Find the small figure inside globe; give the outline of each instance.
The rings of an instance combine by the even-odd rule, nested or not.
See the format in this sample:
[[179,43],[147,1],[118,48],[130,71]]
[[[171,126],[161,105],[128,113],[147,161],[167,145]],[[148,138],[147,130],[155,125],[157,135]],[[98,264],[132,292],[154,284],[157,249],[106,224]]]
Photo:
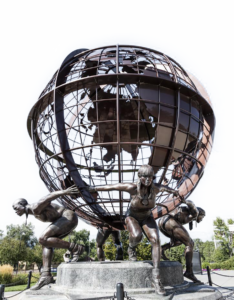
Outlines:
[[17,215],[21,216],[25,213],[27,219],[28,214],[32,215],[39,220],[43,222],[51,222],[51,223],[42,234],[39,239],[39,243],[43,246],[43,270],[39,280],[35,286],[30,289],[37,290],[50,283],[54,282],[53,276],[51,274],[51,267],[53,252],[53,248],[60,248],[69,250],[73,255],[72,261],[77,261],[79,256],[84,251],[84,246],[82,245],[72,243],[62,240],[62,238],[66,237],[71,231],[75,229],[78,223],[78,218],[75,212],[64,207],[58,205],[51,202],[61,196],[66,195],[73,195],[77,193],[77,187],[71,187],[65,190],[53,192],[44,197],[37,202],[36,203],[28,204],[27,200],[21,198],[16,200],[13,204],[13,208]]
[[202,221],[205,216],[205,212],[201,207],[196,207],[194,203],[189,200],[184,200],[187,207],[181,206],[177,208],[168,215],[162,217],[159,221],[158,225],[161,232],[166,236],[170,238],[170,242],[162,246],[161,250],[162,258],[165,260],[170,260],[166,257],[165,252],[166,250],[183,244],[186,246],[185,251],[186,266],[186,270],[183,276],[193,281],[199,283],[200,281],[196,277],[193,272],[193,267],[192,263],[193,255],[194,243],[189,234],[183,225],[188,223],[192,225],[192,221],[194,220],[199,223]]
[[148,165],[142,165],[138,171],[138,179],[137,183],[120,183],[96,187],[87,187],[90,192],[97,191],[112,191],[110,190],[124,191],[129,193],[131,197],[130,207],[127,212],[125,221],[129,235],[129,246],[128,251],[130,260],[137,260],[135,251],[136,247],[140,242],[142,238],[142,233],[144,233],[152,245],[152,257],[153,263],[152,278],[152,282],[155,288],[155,293],[162,295],[166,293],[160,279],[159,269],[160,257],[160,240],[157,225],[151,211],[155,206],[161,204],[156,203],[156,195],[160,192],[166,191],[175,195],[173,196],[179,196],[179,192],[163,185],[153,183],[154,176],[154,172],[152,167]]

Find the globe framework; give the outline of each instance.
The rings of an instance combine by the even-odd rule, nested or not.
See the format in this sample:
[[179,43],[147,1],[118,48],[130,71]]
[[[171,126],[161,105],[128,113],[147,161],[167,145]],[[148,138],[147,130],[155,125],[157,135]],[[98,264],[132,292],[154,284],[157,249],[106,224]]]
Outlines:
[[[31,110],[28,117],[28,131],[33,141],[40,176],[50,191],[64,189],[74,184],[81,189],[79,197],[62,196],[59,201],[65,206],[76,211],[83,220],[94,226],[110,226],[117,229],[123,229],[124,217],[131,201],[128,193],[115,191],[107,192],[89,193],[84,187],[88,185],[97,186],[122,182],[136,182],[138,168],[145,163],[153,167],[155,175],[155,182],[177,189],[187,198],[195,188],[202,176],[211,151],[214,137],[215,119],[211,104],[201,84],[184,70],[178,63],[168,56],[157,51],[143,47],[126,45],[115,45],[90,50],[86,49],[75,50],[67,56],[48,84]],[[158,218],[170,211],[180,204],[180,199],[176,199],[165,193],[159,193],[156,200],[166,206],[153,208],[153,217]]]

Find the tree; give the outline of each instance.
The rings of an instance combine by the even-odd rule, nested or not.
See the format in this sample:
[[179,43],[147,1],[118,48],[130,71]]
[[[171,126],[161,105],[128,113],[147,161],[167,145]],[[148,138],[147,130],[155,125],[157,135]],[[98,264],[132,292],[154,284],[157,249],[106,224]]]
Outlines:
[[110,235],[103,246],[103,249],[105,254],[105,258],[112,261],[113,260],[115,260],[116,254],[116,248],[112,238],[111,235]]
[[18,261],[26,261],[27,259],[27,248],[25,244],[19,240],[18,240],[7,236],[1,240],[0,247],[0,260],[1,264],[9,264],[14,265],[18,263]]
[[37,240],[35,236],[34,235],[34,227],[30,222],[28,225],[22,224],[24,225],[14,225],[12,224],[7,226],[7,232],[6,236],[10,238],[17,239],[21,241],[28,247],[33,247],[37,242]]
[[152,260],[151,248],[152,248],[150,243],[146,237],[144,236],[140,244],[138,244],[137,249],[137,258],[139,261],[142,260]]
[[42,248],[41,244],[37,243],[34,247],[35,248],[30,249],[30,251],[28,253],[28,259],[30,263],[36,263],[39,270],[40,272],[43,263],[42,254]]
[[[224,220],[219,217],[217,217],[215,221],[213,223],[215,227],[214,234],[215,234],[215,238],[218,242],[219,245],[217,251],[216,250],[217,253],[215,257],[220,259],[223,254],[223,257],[226,257],[228,254],[228,257],[231,257],[233,253],[233,242],[231,236],[231,232],[230,234],[229,229]],[[233,220],[229,219],[229,223],[230,222]],[[221,252],[222,254],[221,256],[220,254]]]
[[215,250],[215,246],[213,241],[207,241],[203,243],[203,247],[202,260],[206,262],[210,262],[208,263],[214,262],[215,259],[214,254]]
[[127,252],[129,244],[129,232],[127,231],[121,231],[121,241],[123,249],[124,260],[127,259],[128,259],[128,252]]
[[[103,247],[103,248],[105,255],[106,259],[113,260],[115,260],[116,254],[116,248],[113,241],[111,234],[106,241],[106,242]],[[127,251],[129,243],[129,235],[128,231],[121,231],[120,234],[121,235],[120,239],[122,244],[123,252],[124,259],[128,259],[128,255]]]
[[[43,259],[42,254],[43,256],[43,250],[42,246],[38,243],[33,247],[35,248],[27,248],[27,257],[26,261],[31,264],[35,262],[39,270],[40,271],[43,265]],[[52,264],[58,264],[64,261],[63,256],[66,251],[65,249],[54,249]]]
[[203,261],[205,261],[205,257],[203,251],[204,253],[204,242],[200,239],[198,238],[193,240],[194,244],[194,250],[198,250],[200,253],[202,262]]
[[72,242],[85,245],[89,243],[89,239],[90,233],[88,230],[84,229],[83,230],[77,231],[75,231],[75,230],[70,233],[69,236],[66,237],[65,240],[69,240],[69,238]]
[[224,248],[219,246],[217,249],[216,248],[214,254],[213,258],[214,256],[214,261],[217,262],[223,262],[229,259],[229,252],[227,248]]
[[94,239],[90,241],[90,251],[89,255],[92,259],[97,260],[98,260],[97,255],[96,242]]
[[0,230],[0,241],[3,237],[3,230]]
[[185,264],[185,254],[184,256],[185,250],[185,245],[182,244],[182,245],[174,247],[172,247],[169,251],[169,248],[166,252],[166,256],[172,261],[177,261],[183,264],[184,266]]
[[56,264],[60,264],[60,263],[64,262],[64,260],[63,256],[66,251],[66,249],[56,248],[58,249],[54,249],[53,260],[52,258],[52,263]]

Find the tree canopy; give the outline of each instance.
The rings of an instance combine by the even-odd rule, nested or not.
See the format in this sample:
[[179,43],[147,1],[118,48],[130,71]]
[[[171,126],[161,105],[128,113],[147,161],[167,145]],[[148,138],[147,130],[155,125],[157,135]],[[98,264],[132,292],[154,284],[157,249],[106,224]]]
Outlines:
[[35,236],[34,235],[34,227],[30,222],[28,225],[22,224],[24,225],[14,225],[12,224],[7,226],[7,231],[6,236],[11,239],[11,238],[20,240],[21,241],[28,247],[33,247],[37,242],[37,240]]
[[[224,220],[219,217],[218,217],[214,220],[213,224],[215,227],[214,231],[215,239],[217,242],[218,246],[215,252],[215,257],[217,261],[223,261],[232,256],[233,252],[234,242],[232,238],[232,233],[230,233],[228,225],[226,224]],[[228,223],[228,224],[232,224],[233,220],[229,218]]]

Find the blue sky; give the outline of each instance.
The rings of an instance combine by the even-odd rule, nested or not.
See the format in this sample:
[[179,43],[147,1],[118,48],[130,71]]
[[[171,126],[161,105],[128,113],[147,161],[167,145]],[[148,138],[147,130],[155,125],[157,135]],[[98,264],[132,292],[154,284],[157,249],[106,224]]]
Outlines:
[[[217,123],[213,150],[202,179],[190,199],[206,210],[207,215],[203,222],[191,232],[192,238],[211,239],[214,219],[219,216],[225,219],[234,218],[233,190],[233,171],[234,167],[232,158],[233,132],[233,74],[234,64],[233,60],[234,46],[232,41],[234,24],[232,12],[232,1],[167,1],[147,0],[143,2],[119,0],[117,5],[109,1],[53,1],[14,1],[1,2],[1,75],[1,167],[1,192],[0,229],[5,230],[7,224],[23,224],[24,219],[15,215],[11,206],[16,198],[22,197],[31,202],[37,201],[48,192],[39,177],[32,142],[27,133],[26,124],[28,113],[42,91],[67,54],[78,48],[92,48],[114,44],[128,44],[144,46],[158,50],[170,56],[200,80],[205,87],[212,101]],[[37,237],[47,225],[29,217],[29,221],[34,224]],[[96,228],[89,228],[84,222],[79,222],[77,229],[91,229],[91,238],[96,236]]]

